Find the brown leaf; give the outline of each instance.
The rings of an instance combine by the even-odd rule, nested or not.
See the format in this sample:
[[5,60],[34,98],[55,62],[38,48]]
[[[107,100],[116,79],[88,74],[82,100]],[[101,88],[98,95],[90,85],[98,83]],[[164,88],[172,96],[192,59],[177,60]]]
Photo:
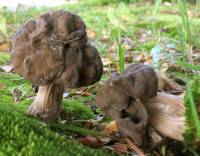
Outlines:
[[105,133],[109,135],[112,135],[117,133],[118,132],[118,128],[116,122],[117,121],[112,121],[112,122],[108,124],[105,128]]
[[90,29],[87,29],[87,34],[89,38],[94,39],[96,38],[96,32]]
[[85,128],[90,129],[93,127],[93,122],[90,120],[89,120],[85,122],[84,125]]
[[105,144],[109,143],[112,139],[113,138],[107,137],[102,137],[98,139]]
[[128,145],[126,144],[121,143],[117,143],[112,146],[116,152],[120,152],[124,153],[128,152]]
[[6,40],[0,42],[0,50],[1,52],[4,51],[2,52],[9,51],[10,51],[11,47],[11,42],[9,41],[4,41]]
[[137,154],[134,152],[130,152],[127,144],[119,143],[117,143],[113,145],[108,145],[110,146],[107,145],[102,147],[107,149],[110,150],[111,150],[117,153],[121,153],[122,154],[123,153],[133,155]]
[[92,96],[92,94],[88,92],[80,91],[76,91],[75,94],[77,95],[88,96]]
[[127,138],[126,137],[126,141],[132,150],[134,150],[138,155],[139,156],[145,156],[142,150],[139,148],[138,147],[135,143],[133,143],[131,139]]
[[105,144],[105,143],[98,139],[92,136],[86,136],[84,137],[80,137],[78,138],[79,142],[83,144],[91,147],[96,147],[94,148],[100,147]]

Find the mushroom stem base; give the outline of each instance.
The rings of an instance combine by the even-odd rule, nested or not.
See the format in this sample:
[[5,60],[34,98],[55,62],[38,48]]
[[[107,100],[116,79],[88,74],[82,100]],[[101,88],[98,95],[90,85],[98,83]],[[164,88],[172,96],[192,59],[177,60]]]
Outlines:
[[44,119],[56,119],[59,115],[61,111],[61,105],[63,93],[64,89],[62,85],[54,84],[50,84],[45,86],[40,86],[35,100],[34,101],[29,107],[28,111],[28,115],[33,116],[40,117]]

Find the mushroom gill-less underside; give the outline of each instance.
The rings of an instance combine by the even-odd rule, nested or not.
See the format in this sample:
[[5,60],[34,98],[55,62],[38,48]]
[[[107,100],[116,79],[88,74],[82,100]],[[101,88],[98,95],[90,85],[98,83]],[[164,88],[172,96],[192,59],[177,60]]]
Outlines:
[[57,118],[61,109],[60,108],[64,88],[72,88],[90,85],[100,80],[103,70],[102,62],[97,49],[87,43],[87,37],[85,24],[80,17],[72,13],[60,10],[62,11],[54,11],[41,14],[37,19],[28,21],[19,28],[13,38],[12,42],[13,44],[11,56],[11,61],[15,72],[31,82],[33,84],[39,86],[39,90],[35,100],[29,108],[28,114],[38,116],[49,119]]

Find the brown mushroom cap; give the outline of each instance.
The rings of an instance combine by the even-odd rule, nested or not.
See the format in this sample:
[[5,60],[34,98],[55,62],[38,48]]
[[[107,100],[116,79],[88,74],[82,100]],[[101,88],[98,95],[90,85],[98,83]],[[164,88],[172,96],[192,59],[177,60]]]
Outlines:
[[11,55],[11,61],[14,68],[15,72],[21,75],[23,75],[24,70],[23,66],[23,62],[26,57],[35,53],[35,50],[31,48],[30,39],[30,34],[35,30],[36,26],[36,22],[34,20],[30,20],[24,24],[18,29],[16,33],[13,37],[13,43]]
[[88,45],[87,44],[85,25],[80,17],[69,12],[64,11],[54,11],[45,13],[41,15],[34,22],[33,20],[28,22],[21,27],[13,38],[12,59],[12,63],[14,67],[14,71],[29,80],[36,85],[45,85],[51,83],[61,83],[67,87],[74,87],[88,85],[92,84],[98,81],[102,74],[102,64],[101,59],[96,48]]
[[143,100],[153,97],[157,95],[158,85],[158,79],[156,74],[152,67],[142,64],[130,64],[121,75],[116,73],[113,73],[110,78],[113,84],[115,84],[118,89],[122,89],[123,87],[123,92],[129,96]]
[[96,103],[98,107],[102,109],[106,114],[111,115],[116,122],[118,126],[120,131],[127,136],[129,136],[138,144],[142,144],[144,140],[145,129],[147,124],[148,118],[147,112],[145,106],[139,101],[142,101],[157,95],[158,84],[158,80],[156,75],[152,67],[145,65],[141,64],[132,65],[128,66],[123,74],[115,73],[112,74],[104,86],[101,87],[97,93],[96,99]]
[[80,73],[80,77],[79,86],[87,86],[92,84],[100,80],[101,76],[103,73],[103,65],[99,54],[96,48],[92,46],[88,45],[86,45],[83,49],[83,64]]

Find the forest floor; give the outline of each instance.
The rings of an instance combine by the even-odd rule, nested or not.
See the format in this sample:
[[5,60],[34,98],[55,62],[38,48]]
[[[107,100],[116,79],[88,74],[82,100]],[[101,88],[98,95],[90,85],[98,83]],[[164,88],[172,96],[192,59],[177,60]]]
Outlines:
[[[95,96],[98,89],[113,71],[117,71],[121,70],[120,59],[117,49],[118,45],[123,45],[125,61],[125,65],[132,63],[140,63],[151,64],[156,68],[162,69],[170,79],[180,87],[175,86],[170,88],[166,86],[162,88],[165,92],[173,94],[180,94],[184,92],[187,81],[192,79],[193,75],[198,75],[200,70],[198,65],[200,64],[200,7],[192,5],[187,6],[187,16],[189,20],[190,34],[187,33],[188,24],[185,24],[178,4],[166,2],[165,3],[152,5],[143,3],[129,4],[122,3],[106,5],[82,4],[68,4],[53,8],[41,7],[42,8],[19,6],[15,13],[5,8],[0,8],[0,111],[0,156],[13,156],[18,155],[22,156],[53,155],[106,155],[131,154],[135,153],[134,149],[128,146],[123,139],[117,136],[106,136],[102,131],[108,123],[112,121],[111,117],[104,116],[101,112],[95,105]],[[32,102],[36,94],[31,84],[23,78],[13,73],[9,70],[10,58],[11,39],[18,27],[26,21],[36,17],[42,12],[59,9],[67,10],[79,15],[85,22],[90,42],[96,46],[100,53],[104,64],[104,74],[101,81],[91,86],[69,90],[64,93],[62,105],[64,109],[59,120],[55,122],[46,122],[26,115],[27,108]],[[160,155],[164,156],[171,155],[199,155],[195,150],[188,149],[184,144],[172,140],[166,141],[151,149],[146,150],[147,155]],[[192,66],[188,65],[188,62],[192,64]]]

